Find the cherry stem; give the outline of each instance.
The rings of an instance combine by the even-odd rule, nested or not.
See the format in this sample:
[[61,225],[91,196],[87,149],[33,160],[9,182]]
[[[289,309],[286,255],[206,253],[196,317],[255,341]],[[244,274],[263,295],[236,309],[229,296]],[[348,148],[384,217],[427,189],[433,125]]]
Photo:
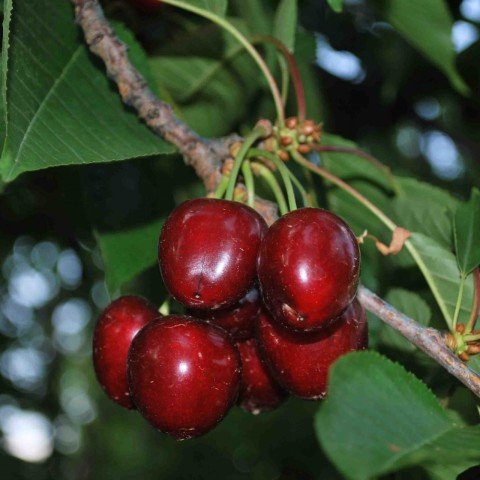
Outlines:
[[323,177],[347,192],[361,203],[373,213],[392,231],[398,226],[369,200],[355,189],[342,180],[325,169],[314,164],[309,161],[294,149],[290,149],[290,153],[295,161],[309,170]]
[[255,207],[255,192],[254,179],[252,171],[250,161],[243,161],[241,168],[244,179],[245,185],[247,192],[247,205],[253,208]]
[[170,295],[168,295],[164,301],[160,306],[158,309],[159,313],[163,315],[169,315],[170,313]]
[[463,336],[464,341],[468,342],[472,342],[480,340],[480,334],[468,334]]
[[273,44],[286,60],[292,79],[296,95],[298,113],[298,117],[301,123],[306,119],[306,104],[304,88],[297,62],[293,54],[289,50],[284,43],[274,37],[266,35],[257,35],[252,38],[260,41]]
[[297,206],[292,181],[289,173],[289,169],[285,165],[276,155],[270,152],[256,148],[252,148],[249,152],[249,157],[263,157],[273,162],[277,168],[281,176],[287,193],[287,197],[290,211],[296,210]]
[[456,330],[456,328],[459,316],[461,305],[462,303],[465,284],[466,279],[466,275],[463,273],[461,274],[459,290],[456,303],[453,320],[453,329]]
[[216,189],[212,195],[212,199],[213,198],[219,199],[222,198],[225,193],[226,190],[229,182],[229,175],[222,175],[221,179]]
[[476,268],[473,273],[474,285],[474,293],[472,307],[470,316],[468,321],[465,327],[465,331],[468,335],[474,329],[479,315],[479,310],[480,304],[479,306],[480,286],[480,268]]
[[308,194],[306,190],[298,179],[288,167],[287,167],[289,175],[292,181],[300,193],[302,197],[302,201],[304,206],[311,206],[311,203]]
[[304,168],[303,172],[305,179],[308,184],[308,188],[307,195],[309,199],[309,204],[314,207],[318,207],[319,205],[315,189],[314,179],[311,171]]
[[[290,152],[295,161],[302,165],[307,169],[313,172],[331,182],[348,193],[362,204],[369,210],[388,228],[393,232],[398,227],[395,223],[368,199],[358,191],[336,176],[332,174],[323,168],[313,164],[292,148]],[[410,240],[406,240],[405,246],[423,274],[426,280],[450,330],[454,333],[453,321],[442,297],[437,288],[433,278],[423,259],[414,244]]]
[[246,136],[235,158],[234,164],[230,175],[225,197],[228,200],[233,200],[235,187],[237,178],[242,164],[249,150],[254,143],[265,134],[264,128],[259,127],[254,128],[250,134]]
[[257,162],[252,162],[251,167],[254,174],[261,177],[265,180],[275,197],[281,215],[288,213],[288,206],[284,195],[280,185],[271,170],[261,163]]
[[279,126],[283,127],[285,123],[285,117],[282,99],[278,86],[273,76],[266,63],[259,53],[243,34],[233,26],[230,22],[210,11],[199,8],[189,3],[179,0],[162,0],[167,4],[189,11],[205,18],[211,21],[219,26],[236,38],[244,47],[260,68],[270,88],[274,101],[277,113],[277,117]]

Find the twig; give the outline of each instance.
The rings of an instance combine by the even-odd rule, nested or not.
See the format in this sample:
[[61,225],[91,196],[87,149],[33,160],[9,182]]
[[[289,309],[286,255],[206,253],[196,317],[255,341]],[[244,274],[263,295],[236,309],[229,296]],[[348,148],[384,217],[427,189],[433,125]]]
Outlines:
[[71,0],[75,7],[76,20],[83,30],[86,41],[91,51],[104,61],[108,76],[116,83],[123,102],[136,110],[140,118],[156,133],[172,144],[182,153],[187,164],[193,167],[206,186],[207,191],[212,192],[220,179],[220,169],[222,161],[229,156],[229,148],[232,143],[238,140],[238,136],[234,135],[221,139],[209,140],[201,137],[186,124],[175,116],[171,106],[157,98],[149,88],[145,80],[135,67],[131,64],[128,58],[126,45],[121,42],[115,34],[104,14],[98,0]]
[[[198,176],[204,183],[208,192],[213,192],[221,179],[221,167],[224,161],[230,157],[230,146],[241,139],[235,134],[223,138],[208,140],[198,135],[186,124],[177,118],[168,104],[156,98],[141,75],[129,61],[126,46],[116,37],[97,0],[71,0],[75,7],[77,21],[83,30],[90,50],[104,61],[109,77],[116,83],[124,103],[131,106],[137,111],[140,118],[156,133],[174,145],[182,153],[187,164],[194,168]],[[364,307],[407,338],[411,342],[435,360],[480,398],[480,377],[468,368],[447,346],[444,336],[437,330],[422,327],[414,321],[397,310],[364,287],[360,287],[358,297]],[[270,225],[278,216],[276,204],[257,197],[254,206],[266,219]],[[240,184],[239,189],[246,188]]]
[[413,344],[423,351],[446,369],[450,374],[454,376],[468,388],[478,397],[480,397],[480,377],[474,372],[454,354],[446,344],[444,335],[436,329],[423,327],[413,320],[397,310],[365,287],[360,286],[358,294],[358,298],[364,307],[378,317],[405,337]]

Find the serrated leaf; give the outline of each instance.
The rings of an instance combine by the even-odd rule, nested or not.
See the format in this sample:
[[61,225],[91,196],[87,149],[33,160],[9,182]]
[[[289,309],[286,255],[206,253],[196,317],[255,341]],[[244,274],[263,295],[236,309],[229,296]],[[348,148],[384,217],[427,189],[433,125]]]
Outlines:
[[343,0],[327,0],[327,2],[332,9],[333,10],[338,13],[342,12],[343,8]]
[[13,180],[22,172],[62,165],[107,162],[163,153],[172,152],[173,148],[153,133],[139,121],[135,114],[124,107],[118,94],[106,77],[103,66],[88,53],[74,23],[71,5],[63,0],[18,0],[12,13],[9,31],[9,42],[7,68],[5,72],[7,122],[6,139],[0,163],[0,172],[5,180]]
[[[410,317],[423,326],[427,326],[431,317],[431,310],[427,303],[418,295],[412,292],[399,288],[394,288],[387,293],[385,300],[392,305],[398,310]],[[380,341],[382,344],[392,348],[408,352],[414,352],[417,348],[398,332],[384,323],[382,323],[379,334]]]
[[480,445],[480,428],[456,425],[424,384],[401,366],[374,352],[356,352],[343,357],[335,363],[330,373],[329,390],[327,398],[317,413],[315,419],[315,429],[320,442],[327,455],[346,478],[353,480],[368,480],[402,468],[414,466],[457,465],[461,460],[471,465],[478,463],[478,449]]
[[478,189],[473,188],[469,202],[459,205],[455,214],[454,227],[454,231],[455,245],[459,269],[466,275],[467,275],[480,264],[480,193]]
[[469,89],[459,74],[455,64],[455,56],[451,35],[453,20],[446,1],[442,0],[404,0],[400,1],[394,0],[375,0],[374,5],[376,5],[381,15],[410,43],[447,76],[453,86],[462,94],[469,94]]
[[422,233],[434,239],[447,249],[451,249],[452,245],[452,225],[453,213],[455,210],[458,202],[446,191],[423,182],[418,181],[412,178],[397,178],[396,177],[397,194],[392,203],[395,219],[399,225],[411,231]]
[[106,281],[108,289],[111,294],[119,290],[122,285],[144,271],[155,263],[157,258],[157,248],[158,238],[165,219],[163,218],[158,220],[129,230],[114,232],[100,232],[96,231],[95,234],[103,258],[106,276]]
[[297,21],[297,0],[281,0],[275,15],[274,28],[274,36],[287,46],[288,50],[294,52]]
[[[332,152],[321,152],[320,157],[322,162],[328,170],[343,179],[367,179],[383,187],[388,191],[392,189],[392,185],[393,178],[387,170],[373,164],[369,161],[354,153]],[[352,148],[359,148],[355,143],[339,136],[326,133],[322,133],[322,144],[328,146],[334,146]]]
[[[448,250],[444,248],[434,240],[420,233],[413,233],[409,240],[418,255],[417,262],[423,273],[441,310],[448,325],[452,326],[457,299],[460,286],[460,272],[454,255]],[[472,304],[474,287],[472,277],[466,279],[463,297],[460,308],[459,319],[459,323],[466,323],[470,315]]]

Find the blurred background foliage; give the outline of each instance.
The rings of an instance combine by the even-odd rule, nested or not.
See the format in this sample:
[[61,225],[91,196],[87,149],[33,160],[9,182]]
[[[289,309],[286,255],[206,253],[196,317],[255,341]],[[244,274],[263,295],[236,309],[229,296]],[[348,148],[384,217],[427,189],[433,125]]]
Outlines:
[[[108,401],[95,382],[90,358],[92,328],[99,311],[121,292],[140,293],[160,305],[166,294],[158,270],[154,265],[158,228],[171,207],[187,198],[204,194],[201,185],[177,155],[155,156],[156,150],[171,151],[143,133],[145,150],[137,159],[99,165],[61,167],[22,174],[14,183],[0,184],[1,266],[0,291],[0,476],[6,479],[207,479],[343,479],[319,448],[312,425],[317,404],[291,399],[275,412],[256,417],[234,408],[222,425],[201,439],[178,444],[153,430],[135,412],[127,412]],[[479,185],[480,67],[480,0],[448,1],[454,25],[447,33],[455,50],[451,65],[438,66],[392,25],[384,11],[388,2],[380,0],[345,0],[343,13],[335,13],[324,0],[300,0],[296,54],[304,77],[310,116],[323,122],[327,131],[352,140],[381,159],[398,175],[412,176],[448,190],[456,197],[466,199],[472,186]],[[243,131],[262,116],[273,118],[273,104],[255,66],[230,38],[210,24],[165,6],[155,12],[136,7],[126,0],[104,0],[105,10],[129,42],[137,42],[135,56],[155,92],[174,105],[177,113],[201,133],[210,136]],[[425,357],[371,319],[371,344],[417,373],[442,398],[448,398],[449,408],[466,423],[479,422],[475,402],[471,395]],[[415,305],[418,319],[440,323],[419,273],[410,265],[399,265],[369,253],[362,281],[379,290],[390,284],[389,300],[398,305],[405,299],[397,290],[407,288],[425,296],[423,303]],[[229,10],[239,29],[253,33],[271,31],[277,0],[231,0]],[[392,474],[391,479],[426,478],[426,471],[413,469]],[[89,57],[94,73],[104,76],[101,64]],[[439,34],[433,27],[415,34],[427,37]],[[264,52],[272,67],[275,63],[274,53],[267,47]],[[431,470],[431,478],[453,478],[444,473]],[[434,8],[444,7],[440,0],[427,2]]]

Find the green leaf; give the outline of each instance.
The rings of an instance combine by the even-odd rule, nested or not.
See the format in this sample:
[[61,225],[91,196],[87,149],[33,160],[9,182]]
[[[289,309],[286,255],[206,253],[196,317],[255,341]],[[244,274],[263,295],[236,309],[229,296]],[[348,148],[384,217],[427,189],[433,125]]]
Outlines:
[[458,202],[447,192],[441,189],[428,184],[411,178],[397,178],[396,177],[397,194],[392,203],[396,221],[401,226],[411,231],[422,233],[432,238],[446,248],[451,250],[452,244],[452,219]]
[[[416,252],[417,257],[416,259],[430,287],[446,321],[449,326],[453,325],[454,312],[460,286],[460,272],[454,255],[448,250],[444,248],[434,240],[420,233],[413,233],[409,240]],[[465,287],[460,309],[459,318],[459,323],[466,323],[470,315],[472,304],[474,288],[472,276],[465,281]]]
[[[412,292],[398,288],[394,288],[389,291],[385,298],[386,301],[421,325],[427,326],[431,317],[431,310],[427,303],[418,295]],[[417,348],[398,332],[383,322],[379,334],[380,340],[382,344],[392,348],[408,352],[414,352]]]
[[275,15],[274,28],[274,36],[287,46],[288,50],[294,52],[297,21],[297,0],[281,0]]
[[257,33],[265,35],[270,33],[272,30],[273,19],[271,14],[270,5],[266,4],[265,0],[237,0],[232,2],[238,12],[238,15],[244,19],[253,33]]
[[338,13],[342,12],[343,8],[343,0],[327,0],[327,2],[334,11]]
[[12,0],[4,0],[3,5],[4,10],[3,25],[2,51],[1,54],[1,72],[0,70],[1,86],[0,113],[1,118],[0,121],[0,144],[3,149],[6,134],[7,122],[7,108],[6,104],[7,86],[8,59],[10,26],[12,7]]
[[447,76],[453,86],[462,94],[469,94],[469,89],[457,71],[455,64],[455,54],[451,38],[451,32],[453,24],[453,20],[446,1],[442,0],[375,0],[374,4],[378,7],[380,14],[410,43]]
[[462,273],[467,275],[480,264],[480,193],[478,189],[474,188],[471,193],[471,197],[469,202],[459,205],[455,215],[454,228],[454,234],[458,265]]
[[159,234],[164,222],[163,218],[154,222],[133,228],[133,229],[115,232],[95,232],[104,263],[108,290],[112,294],[118,290],[123,284],[153,265],[157,259],[157,246]]
[[418,466],[431,467],[439,465],[454,466],[462,462],[468,465],[478,464],[478,453],[480,445],[480,427],[465,427],[455,423],[424,384],[402,367],[373,352],[356,352],[343,357],[335,363],[330,373],[329,394],[315,417],[315,429],[320,442],[327,455],[346,478],[353,480],[366,480],[407,467]]
[[[369,180],[388,190],[392,189],[392,177],[387,169],[382,168],[354,153],[332,152],[321,152],[320,155],[321,160],[327,169],[341,178],[349,180],[352,179],[364,179]],[[355,149],[359,147],[354,142],[332,134],[322,133],[322,145],[344,147]]]
[[[150,64],[163,98],[173,102],[179,115],[184,118],[193,129],[206,136],[219,136],[230,132],[236,125],[241,117],[247,113],[248,101],[259,87],[259,83],[251,80],[256,74],[256,66],[234,38],[214,25],[203,26],[184,38],[178,39],[176,45],[170,45],[168,50],[151,59]],[[245,32],[246,28],[243,22],[235,20],[231,22],[240,30]]]
[[[337,188],[333,188],[328,192],[329,207],[347,222],[354,232],[356,236],[360,236],[366,229],[371,234],[379,238],[388,243],[390,243],[391,233],[387,227],[372,213],[349,194],[349,193]],[[359,180],[349,182],[349,184],[381,209],[385,214],[390,215],[391,211],[390,200],[383,190],[368,182]]]
[[[118,94],[106,76],[103,66],[87,52],[73,19],[73,10],[70,4],[62,0],[17,0],[8,25],[8,49],[3,52],[3,60],[8,56],[3,72],[7,114],[6,139],[0,162],[0,173],[5,180],[13,180],[21,173],[61,165],[106,162],[169,152],[174,149],[141,123],[133,112],[124,107]],[[141,63],[143,59],[133,58]]]

